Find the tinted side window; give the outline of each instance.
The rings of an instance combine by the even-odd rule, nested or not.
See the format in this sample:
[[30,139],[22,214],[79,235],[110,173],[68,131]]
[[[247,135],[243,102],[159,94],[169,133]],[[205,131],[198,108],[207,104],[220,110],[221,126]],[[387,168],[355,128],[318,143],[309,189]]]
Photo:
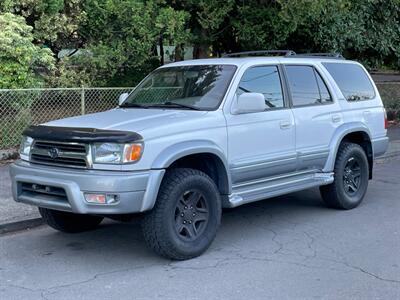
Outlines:
[[325,84],[319,74],[315,70],[312,66],[287,66],[285,67],[288,79],[293,105],[296,106],[312,105],[319,104],[328,103],[332,101],[328,90]]
[[332,99],[328,89],[325,83],[318,72],[314,70],[314,72],[316,76],[320,94],[320,101],[322,104],[325,103],[331,103],[332,101]]
[[365,72],[360,66],[355,64],[337,63],[322,63],[334,79],[343,94],[348,101],[356,101],[373,99],[375,96],[375,92],[372,84],[370,80]]
[[263,94],[265,99],[266,108],[279,108],[284,106],[284,102],[280,78],[277,66],[261,66],[259,67],[253,67],[245,71],[245,72],[240,82],[237,90],[237,94],[247,93],[251,92]]

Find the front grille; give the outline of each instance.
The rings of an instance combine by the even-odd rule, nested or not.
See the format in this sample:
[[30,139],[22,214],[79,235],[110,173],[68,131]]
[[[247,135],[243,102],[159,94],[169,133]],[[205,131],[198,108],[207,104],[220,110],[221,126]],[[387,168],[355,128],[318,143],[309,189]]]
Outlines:
[[67,196],[65,190],[62,188],[44,185],[21,182],[20,185],[20,190],[21,195],[25,195],[31,197],[38,196],[42,198],[47,199],[55,200],[61,202],[67,202]]
[[81,153],[86,153],[86,149],[84,144],[66,143],[46,142],[40,141],[36,141],[35,144],[35,148],[38,149],[42,149],[49,150],[49,148],[56,147],[60,150],[63,151]]
[[88,145],[77,143],[52,142],[50,141],[35,141],[32,146],[30,160],[33,163],[50,165],[67,167],[76,168],[88,168]]

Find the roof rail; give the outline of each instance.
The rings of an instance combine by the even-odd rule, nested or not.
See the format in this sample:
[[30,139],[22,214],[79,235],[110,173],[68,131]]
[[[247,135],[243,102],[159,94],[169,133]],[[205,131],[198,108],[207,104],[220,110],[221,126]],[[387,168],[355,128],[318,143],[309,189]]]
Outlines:
[[311,57],[318,58],[324,58],[341,59],[346,59],[341,55],[343,54],[337,53],[302,53],[292,56],[294,57],[298,57],[313,58]]
[[295,56],[296,54],[294,51],[290,50],[260,50],[256,51],[251,51],[239,52],[226,54],[222,57],[226,58],[231,57],[252,56]]

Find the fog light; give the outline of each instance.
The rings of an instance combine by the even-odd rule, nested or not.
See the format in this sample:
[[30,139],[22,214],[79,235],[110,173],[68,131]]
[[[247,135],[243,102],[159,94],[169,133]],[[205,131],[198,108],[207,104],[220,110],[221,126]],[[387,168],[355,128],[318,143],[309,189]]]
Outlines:
[[106,204],[106,195],[104,194],[85,194],[85,199],[88,203],[105,204]]
[[85,193],[84,195],[85,199],[88,203],[97,204],[114,204],[118,202],[118,196],[114,194],[103,194],[89,193]]

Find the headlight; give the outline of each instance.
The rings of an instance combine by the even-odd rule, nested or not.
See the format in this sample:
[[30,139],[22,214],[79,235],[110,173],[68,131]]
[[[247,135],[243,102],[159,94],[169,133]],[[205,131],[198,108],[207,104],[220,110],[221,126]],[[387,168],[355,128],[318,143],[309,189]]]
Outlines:
[[22,159],[24,155],[26,159],[29,157],[30,152],[33,141],[33,139],[32,138],[27,136],[23,136],[21,142],[19,152],[21,156]]
[[143,150],[143,144],[139,143],[129,144],[102,143],[93,145],[93,163],[114,164],[131,163],[139,160],[142,154]]

